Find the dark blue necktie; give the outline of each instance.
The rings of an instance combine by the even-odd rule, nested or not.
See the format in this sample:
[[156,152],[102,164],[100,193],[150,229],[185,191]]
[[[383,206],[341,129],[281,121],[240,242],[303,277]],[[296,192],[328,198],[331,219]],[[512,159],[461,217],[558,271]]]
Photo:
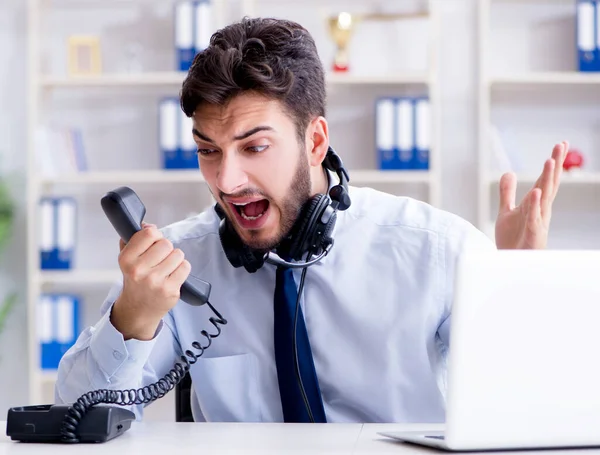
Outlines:
[[[275,356],[282,407],[285,422],[311,422],[303,399],[297,378],[294,354],[293,335],[295,310],[298,293],[291,268],[277,267],[274,301],[274,334]],[[325,423],[326,419],[319,386],[316,374],[309,340],[301,307],[300,306],[298,314],[296,339],[297,343],[298,363],[302,381],[315,423]]]

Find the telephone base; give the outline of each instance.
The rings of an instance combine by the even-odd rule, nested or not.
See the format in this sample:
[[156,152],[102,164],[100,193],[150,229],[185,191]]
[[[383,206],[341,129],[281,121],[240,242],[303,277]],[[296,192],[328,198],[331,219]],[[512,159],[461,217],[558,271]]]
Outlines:
[[[13,440],[24,442],[53,443],[63,442],[61,438],[61,427],[70,405],[55,405],[47,404],[9,408],[7,422],[7,435]],[[76,435],[80,442],[94,443],[105,442],[122,434],[130,428],[132,422],[135,418],[135,414],[127,409],[111,406],[94,406],[88,410],[82,418],[77,428]]]

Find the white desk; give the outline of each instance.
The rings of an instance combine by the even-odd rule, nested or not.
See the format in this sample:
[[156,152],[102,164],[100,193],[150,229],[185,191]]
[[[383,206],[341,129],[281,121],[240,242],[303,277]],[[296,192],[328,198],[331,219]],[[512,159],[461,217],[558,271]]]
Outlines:
[[[195,423],[135,422],[127,432],[116,439],[100,444],[29,444],[12,441],[6,435],[6,422],[1,423],[3,434],[0,438],[0,455],[19,455],[112,454],[175,455],[196,453],[205,455],[220,454],[283,455],[287,454],[302,455],[340,455],[344,454],[361,455],[371,454],[432,455],[443,453],[432,448],[420,447],[391,440],[378,435],[378,431],[423,430],[440,430],[442,426],[430,425],[365,424],[279,424]],[[550,455],[581,455],[581,450],[552,450]],[[600,455],[600,450],[586,450],[585,455]],[[521,452],[528,455],[534,452]],[[514,455],[520,452],[510,452]]]
[[225,454],[284,455],[291,452],[295,455],[330,454],[404,453],[421,449],[398,443],[389,442],[376,433],[383,429],[440,428],[433,426],[335,424],[199,423],[133,422],[131,428],[122,435],[108,442],[99,444],[32,444],[13,441],[6,435],[6,422],[2,422],[2,436],[0,436],[0,455],[38,455],[51,454],[55,455],[76,454],[91,455],[109,453],[114,454],[174,455],[195,453],[202,454]]

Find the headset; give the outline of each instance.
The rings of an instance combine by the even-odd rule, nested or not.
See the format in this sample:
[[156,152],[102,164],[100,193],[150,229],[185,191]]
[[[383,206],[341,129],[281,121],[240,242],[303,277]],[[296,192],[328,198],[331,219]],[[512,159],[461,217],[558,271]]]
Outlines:
[[[349,208],[351,204],[348,188],[349,176],[340,158],[330,145],[322,164],[324,168],[336,173],[341,183],[332,187],[328,194],[318,194],[313,196],[304,204],[296,221],[289,234],[272,250],[267,252],[255,250],[244,244],[218,203],[213,206],[220,219],[219,234],[223,249],[230,263],[237,268],[244,266],[249,273],[255,273],[266,263],[293,268],[303,268],[317,263],[327,255],[333,246],[333,239],[331,235],[337,219],[337,211],[343,211]],[[304,255],[308,256],[303,260]]]

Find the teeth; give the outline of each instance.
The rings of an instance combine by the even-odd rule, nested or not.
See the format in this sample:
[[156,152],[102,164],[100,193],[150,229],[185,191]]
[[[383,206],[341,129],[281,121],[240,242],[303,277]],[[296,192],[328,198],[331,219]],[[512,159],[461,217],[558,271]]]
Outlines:
[[240,206],[244,206],[249,204],[249,202],[245,203],[233,203],[233,205]]
[[244,211],[243,210],[239,212],[244,219],[252,221],[257,219],[263,216],[264,213],[262,213],[256,216],[249,216],[245,215]]

